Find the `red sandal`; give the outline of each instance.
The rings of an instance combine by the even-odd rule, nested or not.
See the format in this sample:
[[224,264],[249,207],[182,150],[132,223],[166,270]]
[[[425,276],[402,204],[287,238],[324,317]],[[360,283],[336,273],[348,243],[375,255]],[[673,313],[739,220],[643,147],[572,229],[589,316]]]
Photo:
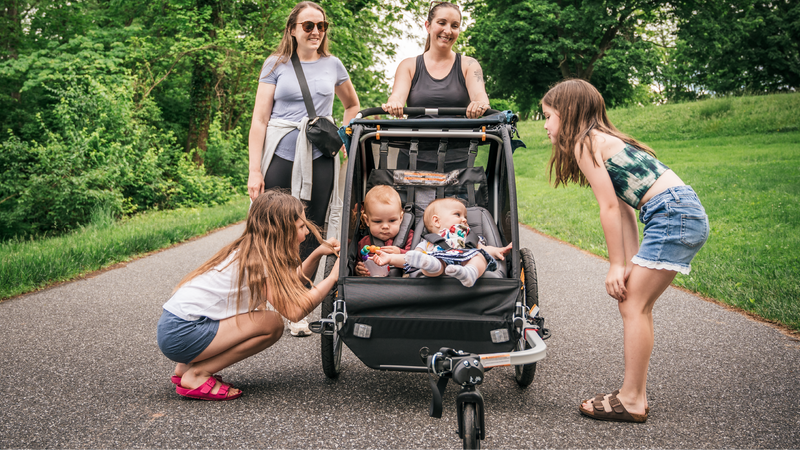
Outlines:
[[[171,376],[171,382],[176,385],[180,385],[182,378],[176,375],[172,375],[174,376]],[[211,375],[219,381],[223,383],[225,383],[224,382],[221,376],[214,374],[216,375]]]
[[218,381],[214,376],[208,378],[208,380],[200,386],[194,389],[183,388],[180,384],[176,386],[176,391],[179,395],[195,399],[215,401],[222,401],[235,399],[239,397],[244,393],[241,390],[236,394],[228,396],[228,393],[231,387],[230,384],[220,382],[221,386],[216,394],[211,393]]

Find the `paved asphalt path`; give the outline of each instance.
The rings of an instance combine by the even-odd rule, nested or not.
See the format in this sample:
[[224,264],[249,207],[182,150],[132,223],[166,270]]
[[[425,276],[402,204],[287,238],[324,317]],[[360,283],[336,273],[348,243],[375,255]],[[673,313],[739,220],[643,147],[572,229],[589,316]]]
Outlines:
[[[92,277],[0,303],[0,448],[461,448],[455,432],[455,387],[448,387],[442,419],[427,417],[430,395],[427,375],[368,370],[348,349],[343,356],[343,372],[338,380],[327,380],[320,367],[319,337],[293,338],[287,333],[274,347],[220,373],[246,394],[231,402],[203,402],[178,397],[169,379],[173,366],[156,347],[156,325],[163,303],[180,278],[242,232],[240,224]],[[533,249],[538,269],[542,310],[552,334],[546,359],[539,363],[534,383],[526,390],[516,387],[511,367],[492,370],[481,387],[487,406],[487,448],[800,448],[800,343],[775,329],[671,287],[655,305],[656,343],[651,363],[649,383],[650,419],[645,425],[597,422],[578,415],[579,400],[620,387],[623,363],[621,322],[612,299],[604,294],[603,282],[608,263],[563,244],[522,228],[523,246]]]

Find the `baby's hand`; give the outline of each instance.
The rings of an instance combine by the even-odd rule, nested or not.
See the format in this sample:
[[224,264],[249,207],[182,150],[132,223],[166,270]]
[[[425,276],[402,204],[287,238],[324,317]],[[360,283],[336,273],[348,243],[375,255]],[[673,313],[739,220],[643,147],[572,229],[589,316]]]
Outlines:
[[377,265],[382,266],[389,264],[390,258],[389,254],[381,249],[377,252],[374,256],[370,257]]
[[491,246],[486,246],[482,248],[494,258],[501,261],[505,259],[505,255],[511,251],[512,247],[512,243],[509,243],[508,245],[502,248]]
[[401,254],[401,249],[395,246],[383,246],[382,248],[381,246],[381,251],[388,254]]
[[369,277],[371,276],[371,274],[364,263],[361,261],[359,261],[356,266],[355,269],[356,275],[360,276]]

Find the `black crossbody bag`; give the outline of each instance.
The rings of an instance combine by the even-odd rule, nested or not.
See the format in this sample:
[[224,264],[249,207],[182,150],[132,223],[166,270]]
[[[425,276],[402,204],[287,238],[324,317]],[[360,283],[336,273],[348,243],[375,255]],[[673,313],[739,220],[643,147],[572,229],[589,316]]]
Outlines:
[[291,59],[301,90],[306,108],[308,113],[309,121],[307,126],[306,133],[308,140],[322,152],[324,156],[331,158],[335,157],[343,144],[342,140],[338,133],[338,129],[335,124],[326,119],[317,116],[304,74],[303,70],[296,52],[293,52]]

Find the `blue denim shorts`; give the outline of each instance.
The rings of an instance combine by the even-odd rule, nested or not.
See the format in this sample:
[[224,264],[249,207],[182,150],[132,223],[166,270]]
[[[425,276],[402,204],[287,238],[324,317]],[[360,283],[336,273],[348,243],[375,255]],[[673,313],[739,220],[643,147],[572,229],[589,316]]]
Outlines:
[[640,210],[639,218],[644,225],[644,235],[637,254],[632,259],[633,263],[647,268],[671,270],[686,274],[690,273],[692,260],[708,238],[710,229],[707,215],[696,194],[690,186],[677,186],[666,190],[650,199]]
[[165,309],[157,325],[157,342],[163,354],[171,360],[180,363],[190,363],[204,350],[208,347],[216,335],[219,325],[219,321],[204,317],[195,321],[188,321],[176,316]]

